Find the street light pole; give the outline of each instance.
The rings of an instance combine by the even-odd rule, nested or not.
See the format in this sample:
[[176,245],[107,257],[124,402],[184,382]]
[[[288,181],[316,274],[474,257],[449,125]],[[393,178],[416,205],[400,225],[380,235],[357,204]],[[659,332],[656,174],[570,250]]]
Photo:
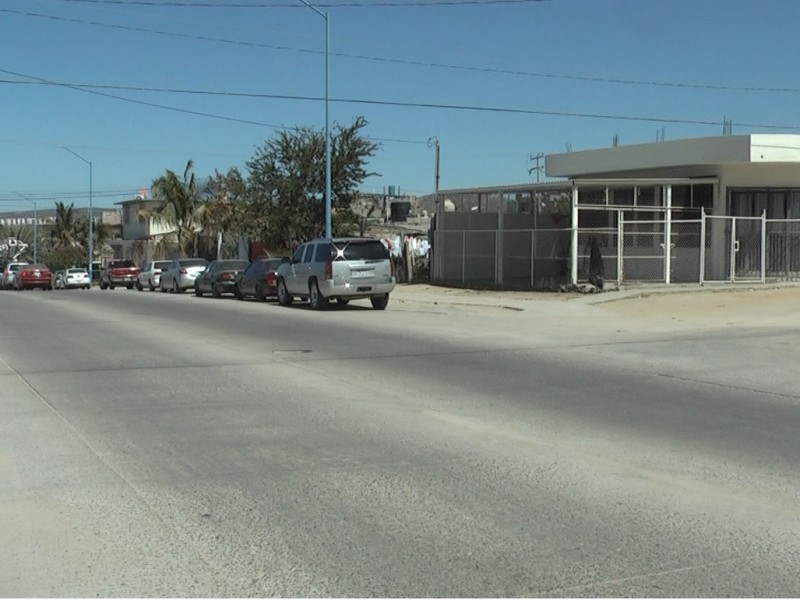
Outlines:
[[14,192],[14,193],[32,204],[34,208],[34,229],[33,252],[33,259],[35,264],[38,263],[38,210],[37,203],[33,200],[25,196],[18,192]]
[[304,4],[313,10],[325,20],[325,237],[332,238],[331,207],[331,149],[329,129],[329,58],[330,54],[329,13],[320,11],[306,0],[299,0]]
[[67,147],[62,147],[67,151],[89,165],[89,193],[88,216],[88,269],[90,280],[90,284],[93,280],[93,256],[94,252],[93,243],[93,218],[92,195],[93,166],[91,161],[88,160]]

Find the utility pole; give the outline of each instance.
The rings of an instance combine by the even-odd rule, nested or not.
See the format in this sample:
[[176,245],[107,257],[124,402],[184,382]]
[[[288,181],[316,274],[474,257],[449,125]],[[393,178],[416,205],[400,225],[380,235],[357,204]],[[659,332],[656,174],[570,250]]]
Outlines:
[[540,161],[546,156],[542,153],[538,153],[534,155],[530,155],[529,159],[536,162],[536,166],[528,169],[530,175],[534,170],[536,173],[536,184],[540,183],[540,174],[544,167],[543,165],[540,165]]

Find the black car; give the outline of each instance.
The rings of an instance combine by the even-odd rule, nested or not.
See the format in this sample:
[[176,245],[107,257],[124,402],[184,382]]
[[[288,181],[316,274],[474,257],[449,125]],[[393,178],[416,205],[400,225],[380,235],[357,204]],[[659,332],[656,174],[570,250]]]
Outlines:
[[243,299],[247,297],[253,297],[260,301],[264,301],[269,296],[275,297],[277,295],[276,282],[277,277],[276,273],[278,266],[286,259],[274,258],[261,258],[253,261],[237,278],[234,293],[239,300]]
[[239,273],[248,267],[248,261],[236,259],[213,260],[206,268],[195,280],[195,296],[201,296],[205,293],[210,293],[215,297],[220,297],[221,294],[228,293],[234,294],[236,278]]

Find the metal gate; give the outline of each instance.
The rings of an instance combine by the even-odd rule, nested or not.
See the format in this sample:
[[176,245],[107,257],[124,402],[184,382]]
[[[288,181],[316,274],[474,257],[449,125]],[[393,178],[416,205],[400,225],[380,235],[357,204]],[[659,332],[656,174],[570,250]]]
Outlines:
[[766,268],[766,215],[758,217],[709,216],[703,215],[702,237],[701,250],[703,254],[701,261],[701,282],[765,281]]

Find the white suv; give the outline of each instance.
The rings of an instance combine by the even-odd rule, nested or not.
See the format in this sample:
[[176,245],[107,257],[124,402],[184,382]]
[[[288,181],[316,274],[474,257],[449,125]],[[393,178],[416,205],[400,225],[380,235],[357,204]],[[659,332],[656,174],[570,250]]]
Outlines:
[[395,285],[394,267],[386,247],[377,239],[348,237],[350,238],[316,239],[301,245],[292,256],[291,260],[280,265],[277,271],[277,301],[284,306],[290,305],[296,297],[307,299],[313,309],[324,309],[331,299],[336,299],[339,304],[345,304],[354,299],[369,298],[374,309],[384,310]]
[[13,289],[15,277],[18,271],[24,266],[30,264],[26,262],[9,262],[4,269],[2,278],[3,282],[3,289]]

